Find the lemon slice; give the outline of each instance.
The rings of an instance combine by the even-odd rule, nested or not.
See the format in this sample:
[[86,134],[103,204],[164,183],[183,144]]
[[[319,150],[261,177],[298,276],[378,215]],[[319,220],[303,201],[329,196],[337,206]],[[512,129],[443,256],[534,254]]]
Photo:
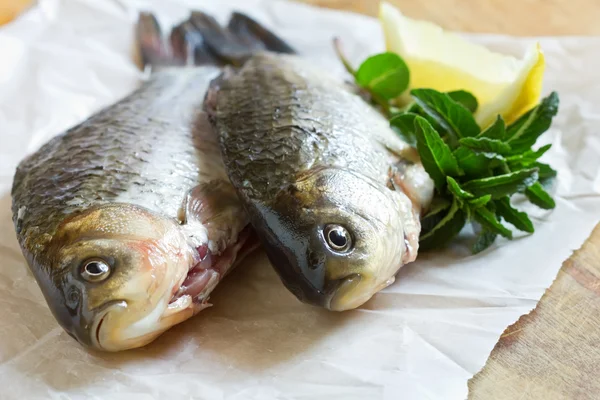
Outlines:
[[545,66],[544,56],[538,42],[530,47],[522,59],[493,52],[482,46],[469,42],[455,34],[445,31],[440,27],[430,22],[410,19],[389,3],[382,2],[380,6],[380,19],[385,37],[387,50],[399,54],[410,67],[410,88],[430,88],[440,91],[467,90],[477,98],[479,105],[475,117],[480,126],[485,127],[494,121],[498,114],[502,115],[506,122],[510,123],[539,102]]

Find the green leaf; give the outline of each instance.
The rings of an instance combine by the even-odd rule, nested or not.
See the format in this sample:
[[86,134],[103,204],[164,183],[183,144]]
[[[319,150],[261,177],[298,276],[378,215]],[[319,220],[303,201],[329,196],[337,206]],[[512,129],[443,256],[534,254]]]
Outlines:
[[450,176],[447,176],[446,179],[447,179],[448,187],[449,191],[456,197],[460,199],[464,199],[464,200],[473,198],[474,196],[470,193],[466,191],[461,188],[457,181]]
[[506,160],[509,166],[514,169],[530,167],[533,164],[544,154],[551,148],[551,144],[548,144],[535,151],[530,149],[520,154],[517,154],[506,157]]
[[390,124],[395,131],[400,135],[405,142],[409,144],[413,147],[416,147],[417,143],[415,131],[415,118],[419,115],[412,113],[403,113],[395,116],[390,120]]
[[501,224],[497,219],[494,213],[486,208],[482,207],[474,210],[474,216],[475,220],[481,224],[485,228],[491,232],[501,235],[509,239],[512,239],[512,232]]
[[556,92],[552,92],[549,96],[543,99],[540,104],[526,113],[507,128],[506,137],[511,146],[514,153],[519,153],[525,151],[535,144],[539,136],[545,132],[550,127],[553,118],[558,112],[559,99]]
[[488,230],[484,228],[478,236],[478,237],[472,248],[473,254],[477,254],[485,250],[491,246],[495,241],[497,237],[497,234]]
[[491,201],[492,197],[491,195],[486,195],[484,196],[478,197],[467,201],[471,208],[474,209],[485,206],[486,205]]
[[475,113],[478,107],[478,102],[474,95],[467,91],[463,90],[459,90],[455,91],[447,92],[447,94],[450,98],[464,107],[472,113]]
[[449,95],[430,89],[413,89],[410,93],[417,103],[425,112],[439,123],[450,136],[454,140],[464,137],[476,136],[480,133],[480,129],[471,113],[464,107],[452,100]]
[[509,223],[519,230],[524,231],[530,233],[534,233],[534,228],[533,224],[526,213],[519,211],[511,206],[509,197],[504,197],[495,201],[496,209],[496,214],[500,216]]
[[443,219],[445,215],[445,211],[449,209],[452,203],[447,199],[442,197],[436,196],[432,201],[429,209],[426,213],[421,220],[421,235],[425,234],[431,230]]
[[538,172],[539,178],[540,180],[549,178],[553,178],[557,176],[557,171],[552,168],[547,164],[539,162],[537,162],[532,165],[532,167],[538,168]]
[[408,87],[410,76],[409,70],[403,59],[395,53],[385,52],[370,57],[362,63],[355,75],[357,81],[359,85],[382,97],[387,100],[395,98],[402,94]]
[[455,176],[459,175],[459,170],[457,162],[447,144],[443,141],[439,135],[424,118],[417,116],[415,119],[415,131],[417,139],[417,149],[420,156],[422,164],[426,171],[435,183],[436,188],[441,191],[445,188],[446,182],[446,176]]
[[435,227],[420,237],[419,244],[419,249],[424,251],[445,246],[457,235],[458,235],[466,223],[466,214],[461,210],[456,201],[454,201],[451,207],[443,219],[441,219]]
[[503,140],[506,132],[505,125],[503,118],[499,114],[496,121],[489,127],[485,130],[479,134],[479,137],[483,137],[491,139]]
[[468,138],[464,138],[459,140],[459,144],[468,148],[478,153],[482,153],[488,157],[488,158],[492,158],[496,155],[501,155],[508,154],[511,150],[510,145],[501,141],[496,139],[492,139],[484,137],[470,137]]
[[483,196],[487,194],[491,195],[494,200],[523,190],[532,185],[537,181],[538,177],[537,169],[528,169],[497,176],[486,178],[472,180],[467,182],[462,185],[463,189],[477,196]]
[[479,178],[489,176],[489,170],[490,160],[484,155],[476,153],[465,147],[458,147],[453,153],[453,154],[457,161],[460,169],[464,171],[465,175],[471,178]]
[[527,188],[525,192],[526,197],[528,198],[530,202],[543,209],[551,209],[555,208],[555,202],[549,194],[547,193],[539,182],[536,182],[535,184]]

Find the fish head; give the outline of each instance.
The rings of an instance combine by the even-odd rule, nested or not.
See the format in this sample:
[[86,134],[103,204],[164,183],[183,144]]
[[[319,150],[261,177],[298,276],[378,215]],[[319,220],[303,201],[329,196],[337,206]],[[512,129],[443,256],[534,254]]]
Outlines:
[[118,351],[142,346],[152,341],[170,327],[192,316],[197,310],[189,297],[179,298],[177,302],[169,304],[194,261],[184,237],[175,221],[159,216],[143,208],[124,204],[113,204],[93,208],[63,221],[49,244],[47,254],[37,268],[32,268],[52,312],[63,328],[83,345],[103,351]]
[[338,311],[356,308],[368,301],[373,295],[393,282],[399,268],[416,257],[418,244],[419,224],[418,216],[413,212],[410,200],[402,192],[379,184],[357,172],[334,168],[323,168],[303,173],[294,184],[281,191],[275,200],[260,209],[262,225],[254,224],[262,235],[263,244],[272,264],[288,289],[304,302]]

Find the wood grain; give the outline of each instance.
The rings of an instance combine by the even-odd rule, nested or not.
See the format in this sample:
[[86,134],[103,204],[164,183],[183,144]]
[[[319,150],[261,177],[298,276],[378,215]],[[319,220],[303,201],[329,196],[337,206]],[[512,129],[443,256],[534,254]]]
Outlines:
[[[600,35],[600,0],[486,0],[482,1],[452,0],[388,0],[409,17],[429,20],[447,29],[469,32],[500,33],[520,36],[537,35]],[[378,14],[379,0],[298,0],[310,4],[325,7],[357,12],[374,16]]]
[[568,260],[564,263],[555,281],[546,292],[537,306],[530,314],[523,316],[505,331],[493,351],[484,369],[473,377],[469,383],[471,400],[553,399],[573,399],[590,400],[600,398],[600,381],[597,377],[600,370],[600,283],[600,227],[598,226],[584,245]]

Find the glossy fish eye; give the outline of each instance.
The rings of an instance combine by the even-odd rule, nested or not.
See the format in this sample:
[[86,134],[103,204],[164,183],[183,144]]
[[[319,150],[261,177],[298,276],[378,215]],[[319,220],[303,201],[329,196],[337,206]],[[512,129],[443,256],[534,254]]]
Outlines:
[[350,234],[344,227],[340,225],[331,224],[326,226],[324,230],[324,234],[325,240],[328,246],[332,251],[339,252],[345,252],[351,249],[352,245],[352,238]]
[[105,280],[109,276],[111,268],[105,261],[98,259],[89,260],[84,263],[81,273],[81,275],[86,281],[91,282],[99,282]]

